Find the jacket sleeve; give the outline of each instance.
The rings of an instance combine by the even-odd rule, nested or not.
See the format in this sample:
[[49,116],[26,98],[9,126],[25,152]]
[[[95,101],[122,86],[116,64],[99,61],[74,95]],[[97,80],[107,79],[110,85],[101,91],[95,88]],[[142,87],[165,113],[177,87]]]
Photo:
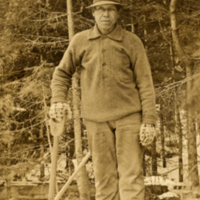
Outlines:
[[141,103],[142,111],[142,123],[155,124],[156,122],[156,113],[155,96],[154,87],[152,78],[150,65],[147,56],[143,45],[140,39],[138,37],[135,46],[134,51],[136,52],[134,62],[134,74],[139,93]]
[[76,66],[80,65],[79,64],[79,58],[76,52],[76,37],[73,37],[73,38],[68,47],[60,63],[56,68],[53,74],[53,78],[51,82],[52,96],[51,103],[60,102],[66,102],[67,100],[67,96],[69,88],[71,85],[71,83],[72,77],[76,70]]

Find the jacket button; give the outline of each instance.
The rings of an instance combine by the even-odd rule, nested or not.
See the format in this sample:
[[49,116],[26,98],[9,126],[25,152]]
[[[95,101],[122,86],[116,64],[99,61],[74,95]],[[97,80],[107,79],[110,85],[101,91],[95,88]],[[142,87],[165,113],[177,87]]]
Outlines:
[[102,63],[102,66],[106,66],[106,63]]

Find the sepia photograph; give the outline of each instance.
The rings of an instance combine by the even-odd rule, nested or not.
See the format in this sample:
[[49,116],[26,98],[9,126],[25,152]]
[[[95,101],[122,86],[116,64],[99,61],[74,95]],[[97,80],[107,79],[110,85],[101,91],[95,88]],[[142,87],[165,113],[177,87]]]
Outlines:
[[200,200],[200,0],[0,0],[0,200]]

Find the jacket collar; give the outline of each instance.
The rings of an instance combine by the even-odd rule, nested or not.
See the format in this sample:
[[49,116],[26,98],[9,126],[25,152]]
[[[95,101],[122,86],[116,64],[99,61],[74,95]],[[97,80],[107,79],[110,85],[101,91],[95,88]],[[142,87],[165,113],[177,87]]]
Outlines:
[[[114,40],[121,41],[122,41],[123,37],[123,31],[120,25],[116,25],[115,29],[110,33],[107,36],[112,39]],[[92,39],[96,39],[102,36],[102,35],[99,31],[97,25],[95,25],[90,31],[87,38],[90,40]]]

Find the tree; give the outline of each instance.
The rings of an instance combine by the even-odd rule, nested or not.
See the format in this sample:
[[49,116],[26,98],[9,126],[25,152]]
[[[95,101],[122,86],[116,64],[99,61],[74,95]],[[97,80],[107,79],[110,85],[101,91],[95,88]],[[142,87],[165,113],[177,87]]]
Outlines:
[[[193,124],[192,111],[188,108],[187,107],[188,117],[187,115],[188,137],[188,162],[189,164],[188,169],[190,176],[189,176],[191,180],[192,184],[192,186],[198,186],[199,184],[198,170],[197,155],[196,136]],[[171,19],[172,35],[174,43],[175,48],[179,57],[181,61],[184,65],[186,69],[186,77],[191,77],[192,75],[193,62],[189,59],[181,46],[177,28],[177,7],[179,2],[176,0],[172,0],[170,4]],[[192,81],[188,81],[187,84],[187,102],[189,105],[189,93],[192,89]]]
[[[81,128],[80,109],[80,91],[79,72],[77,71],[73,77],[72,81],[73,97],[73,110],[74,122],[75,142],[75,148],[77,163],[80,164],[83,158],[82,142],[81,133]],[[90,200],[90,192],[88,179],[85,166],[83,167],[82,167],[78,174],[77,179],[78,186],[81,200]],[[74,25],[72,15],[72,11],[73,9],[71,0],[67,0],[67,6],[68,22],[69,40],[71,40],[74,34]]]

